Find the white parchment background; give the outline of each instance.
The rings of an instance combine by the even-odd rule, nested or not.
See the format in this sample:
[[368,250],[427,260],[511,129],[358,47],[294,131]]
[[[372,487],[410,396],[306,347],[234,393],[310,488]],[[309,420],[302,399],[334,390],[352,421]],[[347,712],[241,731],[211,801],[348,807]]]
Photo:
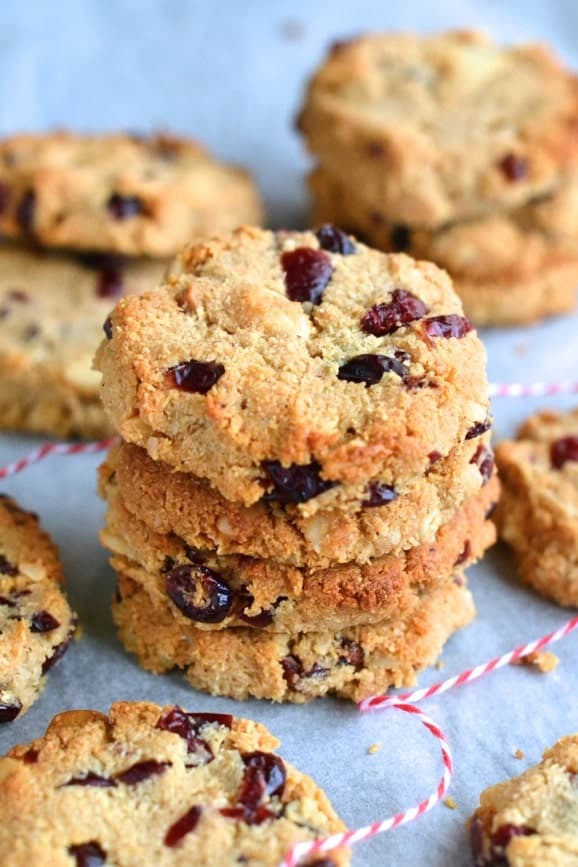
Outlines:
[[[377,0],[294,2],[267,0],[192,2],[185,0],[64,0],[33,3],[3,1],[0,5],[0,133],[59,125],[83,129],[160,127],[197,134],[222,156],[243,162],[255,172],[266,196],[272,222],[287,226],[303,222],[306,208],[301,178],[308,162],[291,127],[305,77],[332,39],[366,29],[385,27],[426,29],[477,24],[505,39],[548,38],[570,62],[578,62],[578,2],[492,0],[384,3]],[[116,640],[108,611],[114,580],[96,536],[103,510],[95,494],[96,457],[54,458],[1,485],[38,513],[61,547],[71,600],[79,613],[85,634],[51,675],[44,696],[26,716],[0,731],[0,750],[39,735],[55,712],[74,707],[106,708],[114,699],[140,699],[180,703],[192,709],[228,710],[263,721],[283,740],[283,755],[317,778],[351,827],[385,815],[414,803],[435,787],[441,767],[437,746],[417,723],[394,711],[363,717],[347,704],[325,699],[307,707],[276,707],[263,702],[239,703],[198,694],[185,687],[177,674],[158,679],[141,671]],[[555,674],[542,675],[518,666],[422,705],[447,731],[457,763],[452,793],[457,810],[440,807],[418,822],[356,849],[355,865],[468,865],[466,822],[484,786],[520,772],[559,736],[578,730],[577,641],[575,635],[556,647],[561,663]],[[422,685],[452,674],[556,627],[571,615],[517,585],[509,552],[496,548],[469,574],[480,613],[475,624],[452,640],[443,655],[445,670],[424,674]],[[578,378],[578,316],[530,328],[484,334],[492,381]],[[542,405],[571,406],[573,399],[559,398],[548,401],[495,400],[496,438],[510,435],[522,417]],[[39,440],[5,435],[0,438],[0,464],[32,448]],[[377,741],[382,750],[370,757],[366,749]],[[526,754],[521,762],[512,755],[518,747]]]

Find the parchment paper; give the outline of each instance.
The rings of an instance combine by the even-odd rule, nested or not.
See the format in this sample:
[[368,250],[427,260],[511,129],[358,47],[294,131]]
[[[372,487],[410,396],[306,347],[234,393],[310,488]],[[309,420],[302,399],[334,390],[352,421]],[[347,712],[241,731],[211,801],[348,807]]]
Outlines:
[[[307,162],[289,124],[297,106],[303,79],[331,39],[365,29],[391,26],[427,29],[478,23],[505,39],[548,38],[572,61],[578,32],[578,5],[572,2],[454,2],[386,4],[371,1],[296,3],[259,0],[204,3],[144,0],[70,2],[37,5],[6,2],[0,8],[0,131],[63,125],[86,129],[163,127],[195,133],[222,155],[239,160],[255,171],[265,192],[274,224],[288,226],[305,220],[305,198],[300,180]],[[52,458],[0,486],[37,512],[61,547],[71,601],[79,613],[84,634],[50,676],[44,695],[22,719],[0,729],[0,751],[41,734],[53,714],[67,708],[92,707],[105,710],[114,699],[139,699],[179,703],[191,709],[229,711],[262,721],[283,740],[282,755],[319,780],[348,824],[354,827],[413,804],[433,790],[442,771],[437,745],[418,723],[395,711],[361,716],[352,705],[327,698],[307,706],[274,706],[264,702],[237,703],[200,694],[186,687],[178,674],[156,677],[142,671],[116,640],[108,609],[115,581],[96,537],[103,509],[95,494],[96,457]],[[446,731],[455,755],[456,771],[451,793],[458,809],[442,806],[417,822],[357,848],[353,864],[380,867],[399,864],[468,865],[466,822],[483,787],[522,771],[560,736],[578,730],[577,656],[575,635],[556,646],[561,662],[556,672],[546,675],[521,667],[508,668],[478,683],[422,704]],[[434,682],[554,629],[572,615],[517,585],[511,555],[499,546],[469,573],[478,608],[477,622],[451,640],[443,655],[445,670],[425,672],[419,684]],[[578,317],[573,315],[531,328],[484,333],[492,382],[546,380],[578,376]],[[570,407],[577,399],[557,398],[549,400],[500,399],[494,402],[496,440],[510,434],[525,416],[541,406]],[[3,435],[0,440],[0,464],[28,452],[40,439]],[[374,742],[382,746],[374,756],[366,753]],[[518,747],[526,754],[522,761],[513,756]]]

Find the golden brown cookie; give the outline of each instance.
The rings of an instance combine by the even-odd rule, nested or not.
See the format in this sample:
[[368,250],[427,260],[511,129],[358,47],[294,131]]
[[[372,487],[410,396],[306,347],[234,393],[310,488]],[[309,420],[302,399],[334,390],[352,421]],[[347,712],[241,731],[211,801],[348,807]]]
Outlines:
[[248,506],[262,499],[295,504],[304,516],[326,508],[358,511],[361,504],[380,497],[384,486],[398,486],[422,476],[430,466],[432,451],[444,456],[476,425],[487,419],[488,403],[484,348],[463,312],[447,276],[433,265],[373,251],[340,233],[271,232],[246,228],[222,238],[185,248],[172,268],[172,276],[161,290],[118,302],[96,359],[103,376],[102,398],[108,415],[122,438],[146,448],[152,458],[209,480],[226,498]]
[[45,683],[45,675],[64,654],[69,644],[77,621],[61,589],[62,569],[56,547],[48,535],[40,528],[36,514],[23,510],[11,497],[0,495],[0,724],[10,722],[27,710],[38,697]]
[[362,201],[395,216],[399,223],[437,229],[444,224],[515,207],[554,188],[569,165],[576,162],[578,139],[578,90],[576,77],[565,69],[546,46],[531,44],[502,48],[480,32],[461,30],[426,36],[407,33],[368,34],[335,45],[311,80],[298,124],[310,151],[333,176],[347,178],[348,187]]
[[262,219],[262,208],[258,192],[248,174],[240,169],[218,162],[193,140],[166,135],[134,136],[123,134],[81,135],[65,132],[10,136],[0,141],[0,231],[5,236],[46,246],[138,256],[166,257],[173,255],[189,239],[232,229],[246,222],[259,224]]
[[578,409],[565,414],[547,410],[532,416],[520,428],[517,439],[500,443],[495,452],[502,483],[502,494],[494,516],[501,537],[513,547],[521,579],[546,596],[563,605],[578,606]]
[[113,304],[121,295],[136,293],[153,288],[160,281],[166,266],[163,261],[131,260],[97,254],[72,256],[45,253],[11,245],[2,245],[0,249],[0,429],[37,432],[62,437],[99,438],[110,435],[112,430],[103,410],[99,394],[100,373],[92,369],[93,357],[103,335],[102,328]]
[[491,787],[480,794],[480,805],[474,814],[471,830],[474,867],[491,867],[496,864],[511,867],[572,867],[578,863],[578,735],[571,735],[562,739],[545,752],[541,762],[518,777]]
[[414,607],[420,595],[445,578],[456,568],[464,569],[481,556],[495,540],[495,527],[485,516],[498,497],[498,482],[495,476],[482,491],[468,500],[449,522],[441,527],[432,543],[416,547],[397,557],[382,557],[361,565],[353,562],[316,570],[240,555],[219,556],[213,550],[193,548],[176,535],[156,533],[129,511],[117,485],[108,485],[106,492],[108,506],[105,529],[101,533],[101,541],[113,554],[111,564],[117,573],[144,585],[155,606],[169,604],[177,621],[185,625],[189,621],[200,629],[214,630],[250,626],[258,630],[287,633],[314,631],[333,631],[402,616]]
[[[107,715],[90,710],[67,711],[54,718],[43,736],[29,744],[18,745],[0,760],[0,844],[6,866],[18,867],[97,867],[111,864],[117,867],[237,867],[277,867],[294,844],[345,830],[327,798],[311,778],[298,771],[274,752],[280,742],[261,724],[226,714],[192,713],[175,706],[162,707],[147,702],[117,702]],[[348,867],[349,852],[342,848],[305,862],[312,867]]]
[[418,599],[413,609],[404,615],[369,625],[352,627],[333,632],[274,633],[246,627],[211,631],[199,629],[179,614],[167,599],[151,593],[148,581],[119,575],[119,594],[113,605],[113,615],[125,648],[136,655],[143,667],[158,674],[181,667],[187,680],[197,689],[242,700],[252,696],[276,701],[305,702],[328,693],[357,701],[395,686],[410,686],[415,683],[416,673],[435,662],[444,644],[454,632],[468,624],[476,614],[472,599],[461,574],[441,582]]

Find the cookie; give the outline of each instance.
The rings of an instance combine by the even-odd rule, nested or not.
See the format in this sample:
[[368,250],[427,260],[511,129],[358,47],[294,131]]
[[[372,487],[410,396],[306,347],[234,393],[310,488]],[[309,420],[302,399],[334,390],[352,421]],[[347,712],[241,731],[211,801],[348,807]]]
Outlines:
[[452,222],[514,207],[553,189],[569,166],[577,161],[578,82],[543,45],[531,44],[502,48],[477,31],[452,31],[432,36],[398,33],[371,34],[336,44],[310,82],[298,124],[310,151],[333,176],[347,178],[348,186],[360,200],[395,215],[399,223],[433,229]]
[[102,398],[111,422],[125,440],[146,448],[152,458],[207,480],[227,499],[249,506],[263,498],[293,504],[306,516],[327,508],[357,511],[387,486],[398,486],[422,476],[430,466],[432,451],[444,456],[476,425],[487,420],[488,404],[484,348],[463,312],[447,276],[433,265],[373,251],[338,232],[320,234],[266,231],[246,228],[218,239],[186,248],[177,259],[165,287],[140,297],[121,300],[112,314],[110,327],[97,355],[97,366],[103,373]]
[[519,573],[522,580],[540,593],[561,605],[578,606],[578,408],[565,414],[547,410],[532,416],[519,430],[517,439],[500,443],[495,453],[503,485],[501,498],[494,516],[501,537],[514,549]]
[[[175,706],[162,707],[148,702],[117,702],[106,715],[92,710],[67,711],[56,716],[43,736],[29,744],[17,745],[0,762],[0,844],[12,867],[96,867],[100,865],[178,867],[231,867],[242,864],[252,867],[277,867],[294,844],[345,830],[327,798],[311,778],[298,771],[274,752],[280,743],[263,725],[226,714],[192,713]],[[349,851],[341,848],[305,862],[312,867],[348,867]]]
[[352,561],[363,564],[374,558],[397,554],[419,545],[433,542],[440,527],[451,519],[469,497],[474,496],[490,478],[493,462],[489,442],[490,434],[477,433],[451,451],[447,458],[435,459],[423,478],[405,490],[384,490],[381,505],[363,508],[358,513],[342,513],[336,510],[320,511],[309,517],[303,517],[294,505],[261,501],[248,508],[228,501],[206,482],[189,474],[174,472],[165,464],[153,461],[144,449],[122,442],[112,448],[99,472],[101,493],[105,498],[110,485],[119,485],[126,508],[157,533],[174,533],[192,547],[215,550],[219,555],[236,554],[275,560],[281,563],[315,568]]
[[92,369],[92,360],[103,334],[102,328],[113,302],[120,294],[140,292],[156,286],[166,267],[162,261],[124,260],[118,257],[91,255],[75,257],[43,253],[5,244],[0,249],[0,429],[28,431],[64,437],[100,438],[111,434],[111,427],[103,411],[99,395],[100,374]]
[[475,611],[472,599],[461,575],[438,584],[419,598],[414,608],[405,615],[373,624],[348,628],[333,632],[272,633],[246,627],[211,631],[202,630],[175,614],[174,606],[165,598],[150,595],[148,583],[120,575],[118,596],[113,605],[113,615],[125,648],[135,654],[143,667],[158,674],[182,667],[186,678],[194,688],[217,695],[223,695],[242,700],[248,697],[302,703],[329,693],[356,701],[393,687],[414,685],[416,673],[435,662],[444,644],[455,631],[465,626],[473,619]]
[[36,514],[23,510],[11,497],[0,495],[0,724],[11,722],[27,710],[38,697],[45,683],[45,675],[63,655],[67,649],[76,625],[76,620],[61,589],[62,569],[56,548],[49,536],[40,528]]
[[232,229],[246,222],[260,224],[263,215],[259,195],[249,175],[241,169],[215,161],[196,141],[167,135],[133,136],[127,134],[81,135],[63,132],[11,136],[0,141],[0,231],[4,236],[44,246],[137,256],[165,257],[173,255],[189,239]]
[[433,543],[413,548],[400,556],[375,559],[364,565],[350,563],[314,570],[238,555],[220,556],[207,549],[192,548],[174,534],[158,534],[130,513],[116,485],[110,485],[107,492],[108,506],[105,529],[101,533],[101,543],[113,553],[111,563],[116,572],[145,586],[154,606],[170,603],[176,621],[183,624],[192,623],[200,629],[215,630],[247,626],[274,632],[337,631],[350,626],[363,625],[401,616],[415,606],[420,594],[446,578],[458,566],[463,569],[480,557],[495,540],[495,525],[484,517],[498,497],[498,482],[496,476],[480,493],[470,499],[439,531]]
[[511,325],[532,322],[547,316],[570,311],[575,305],[578,276],[578,174],[572,173],[561,187],[550,194],[513,210],[447,225],[435,231],[411,228],[398,223],[376,208],[368,208],[351,194],[342,179],[334,179],[318,168],[309,176],[309,185],[314,198],[313,223],[318,225],[327,221],[343,226],[379,249],[387,251],[403,251],[415,257],[431,260],[449,272],[468,316],[478,325]]
[[475,867],[490,867],[497,864],[512,867],[573,867],[578,861],[578,735],[572,735],[561,739],[545,752],[541,763],[516,778],[493,786],[483,792],[471,826],[472,846]]

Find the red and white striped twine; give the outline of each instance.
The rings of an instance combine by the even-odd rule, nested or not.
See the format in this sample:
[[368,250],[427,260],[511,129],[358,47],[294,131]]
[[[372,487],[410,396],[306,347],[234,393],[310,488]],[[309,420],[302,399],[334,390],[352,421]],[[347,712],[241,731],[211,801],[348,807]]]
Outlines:
[[[339,847],[350,846],[410,822],[429,811],[443,799],[449,788],[453,771],[453,764],[450,749],[443,731],[435,722],[412,703],[444,693],[455,687],[464,685],[542,649],[563,638],[578,628],[578,617],[574,617],[558,629],[545,636],[434,685],[403,694],[390,696],[386,695],[369,697],[358,704],[359,711],[364,712],[394,708],[417,717],[424,727],[438,740],[443,761],[443,774],[435,790],[428,798],[396,815],[363,827],[311,841],[300,842],[293,847],[279,867],[295,867],[304,857],[317,853],[324,853]],[[82,443],[50,443],[44,444],[18,460],[0,468],[0,480],[16,474],[51,455],[73,455],[95,453],[107,450],[118,438],[111,438],[102,441]],[[490,384],[489,389],[491,397],[536,397],[578,393],[578,382],[568,380],[555,383],[505,384]]]

